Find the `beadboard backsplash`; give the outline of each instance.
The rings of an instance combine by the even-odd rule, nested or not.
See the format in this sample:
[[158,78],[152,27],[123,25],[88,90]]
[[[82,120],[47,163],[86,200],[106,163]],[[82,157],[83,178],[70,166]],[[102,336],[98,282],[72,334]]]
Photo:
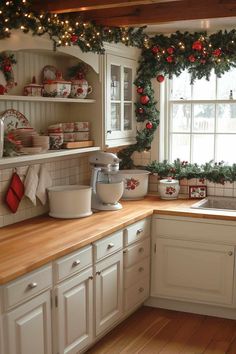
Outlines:
[[[62,185],[83,184],[88,185],[90,182],[90,167],[88,161],[88,154],[74,158],[59,159],[44,163],[52,178],[54,186]],[[48,202],[44,207],[38,199],[35,207],[30,200],[26,196],[22,199],[17,211],[14,215],[7,206],[5,202],[5,197],[12,175],[14,168],[0,170],[0,227],[2,227],[11,224],[40,215],[47,213],[49,209]],[[28,165],[17,167],[17,172],[23,182],[28,169]]]

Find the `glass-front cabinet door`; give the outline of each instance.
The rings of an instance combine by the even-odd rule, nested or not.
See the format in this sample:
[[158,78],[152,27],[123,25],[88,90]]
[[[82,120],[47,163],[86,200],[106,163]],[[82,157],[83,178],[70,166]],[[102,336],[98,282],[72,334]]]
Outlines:
[[117,143],[128,143],[129,138],[135,137],[135,133],[136,129],[135,124],[135,114],[134,110],[135,92],[135,87],[133,83],[136,72],[136,62],[137,61],[107,54],[107,89],[106,122],[106,129],[108,145],[111,140],[114,140],[114,146],[116,143],[116,139],[118,139]]

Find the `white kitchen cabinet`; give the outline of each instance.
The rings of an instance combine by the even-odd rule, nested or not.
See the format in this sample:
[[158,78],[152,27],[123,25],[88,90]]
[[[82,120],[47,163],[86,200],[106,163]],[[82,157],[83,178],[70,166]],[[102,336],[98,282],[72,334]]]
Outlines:
[[57,310],[56,308],[57,333],[58,345],[57,352],[60,354],[75,354],[87,346],[92,343],[93,333],[93,272],[91,267],[86,270],[71,278],[56,287],[56,302]]
[[[189,218],[178,218],[163,218],[154,220],[152,243],[153,241],[152,258],[151,294],[152,298],[177,300],[194,303],[228,307],[234,307],[234,254],[235,252],[233,244],[226,244],[235,233],[231,224],[227,229],[226,225],[218,224],[211,221],[205,222],[201,220],[195,221]],[[217,242],[211,241],[214,236]],[[222,233],[223,225],[226,232]]]
[[4,332],[5,346],[4,353],[11,354],[52,354],[51,343],[51,319],[50,292],[49,290],[5,314],[5,334]]
[[96,336],[100,335],[104,331],[113,325],[122,316],[123,308],[123,251],[119,251],[112,255],[97,263],[94,268],[95,272],[95,308]]
[[105,94],[106,110],[105,114],[106,120],[105,119],[106,127],[105,125],[106,133],[106,144],[109,146],[117,146],[132,143],[135,141],[136,129],[135,112],[134,105],[136,98],[136,90],[133,83],[136,76],[137,65],[139,53],[138,50],[136,50],[119,45],[115,49],[108,45],[107,50],[105,68]]

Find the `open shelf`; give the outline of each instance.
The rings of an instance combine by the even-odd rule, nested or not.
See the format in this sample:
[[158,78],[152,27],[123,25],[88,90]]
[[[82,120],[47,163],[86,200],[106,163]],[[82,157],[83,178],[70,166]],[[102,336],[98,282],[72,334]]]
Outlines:
[[11,157],[4,157],[0,159],[0,168],[7,168],[11,166],[16,167],[16,165],[19,165],[26,162],[33,162],[37,163],[40,161],[67,156],[78,155],[84,153],[96,151],[100,150],[100,147],[85,147],[87,148],[72,149],[50,150],[46,152],[37,154],[29,155],[23,155]]
[[9,95],[0,95],[0,101],[23,101],[28,102],[26,101],[41,102],[45,102],[72,103],[92,103],[96,102],[95,100],[91,99],[66,98],[47,97],[37,96],[27,96]]

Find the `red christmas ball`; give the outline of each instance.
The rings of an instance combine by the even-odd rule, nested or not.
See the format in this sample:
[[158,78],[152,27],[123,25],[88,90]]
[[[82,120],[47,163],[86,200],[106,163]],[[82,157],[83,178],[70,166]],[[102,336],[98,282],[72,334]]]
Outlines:
[[144,90],[142,87],[138,87],[137,89],[137,93],[142,94]]
[[11,65],[4,65],[3,70],[5,72],[10,72],[12,69]]
[[173,61],[174,60],[172,56],[168,56],[166,59],[166,60],[168,63],[172,63]]
[[146,105],[149,101],[150,100],[148,96],[146,95],[142,95],[140,98],[140,103],[144,105]]
[[217,57],[221,55],[222,53],[221,49],[215,49],[212,53],[213,55]]
[[196,61],[196,57],[195,59],[194,55],[190,55],[188,58],[189,61],[193,63],[194,62]]
[[153,128],[153,124],[151,122],[147,122],[146,125],[147,130],[148,129],[152,129]]
[[141,107],[138,108],[138,113],[141,114],[145,113],[144,112],[144,109]]
[[153,54],[157,54],[159,51],[159,47],[157,46],[155,46],[151,48],[151,50]]
[[162,83],[164,80],[165,79],[163,75],[158,75],[156,78],[156,80],[160,83]]
[[72,43],[73,43],[77,42],[79,37],[77,35],[73,34],[74,35],[71,35],[70,39]]
[[194,50],[201,51],[203,47],[203,45],[201,41],[195,41],[192,45],[192,49]]
[[167,53],[171,55],[172,54],[174,53],[174,48],[173,47],[169,47],[168,49],[167,47]]

